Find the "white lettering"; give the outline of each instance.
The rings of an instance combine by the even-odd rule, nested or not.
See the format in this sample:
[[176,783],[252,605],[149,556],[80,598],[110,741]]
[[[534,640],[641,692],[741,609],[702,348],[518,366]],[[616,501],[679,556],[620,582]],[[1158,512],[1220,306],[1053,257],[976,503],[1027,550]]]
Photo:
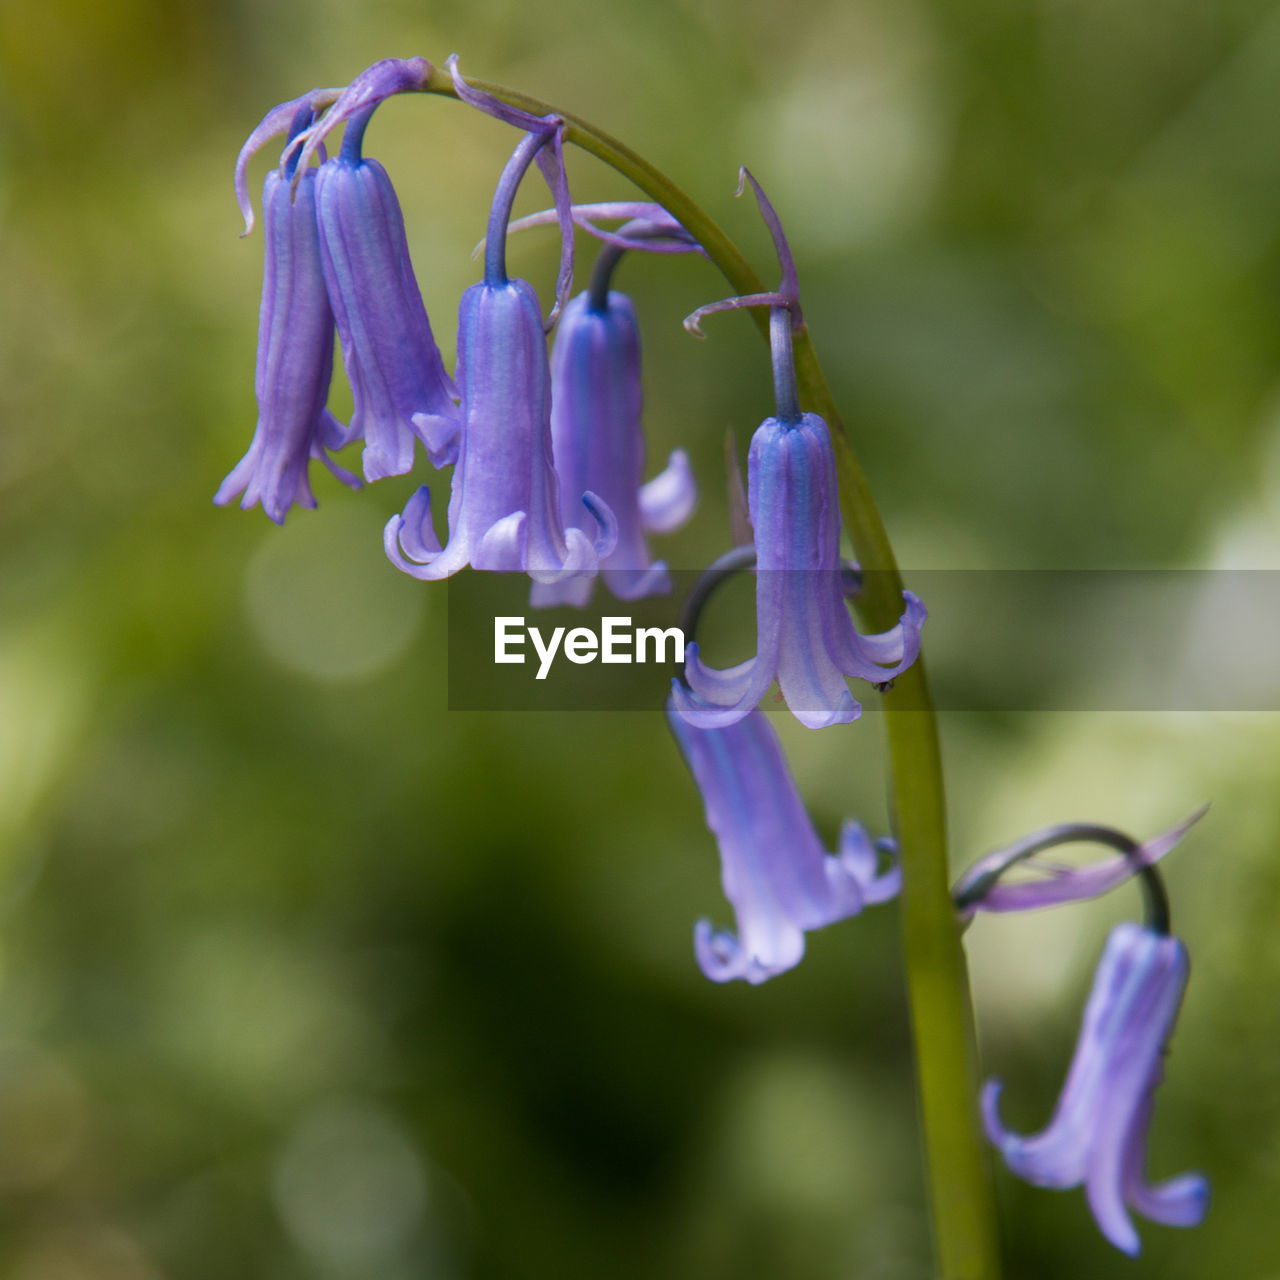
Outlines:
[[624,651],[630,644],[631,636],[624,631],[620,633],[618,627],[629,628],[632,622],[631,617],[605,616],[602,620],[602,645],[601,662],[606,663],[630,664],[633,660],[629,652],[619,652],[620,647]]
[[494,618],[494,664],[523,664],[525,660],[524,653],[508,653],[508,646],[513,644],[523,646],[525,637],[520,630],[511,631],[509,624],[514,624],[522,630],[526,619],[519,616],[503,616]]
[[683,662],[686,645],[681,628],[632,628],[632,617],[608,616],[601,618],[599,634],[586,625],[569,629],[557,626],[546,635],[537,627],[528,626],[523,616],[496,616],[494,620],[494,664],[525,664],[524,647],[526,639],[531,641],[539,662],[535,679],[545,681],[560,651],[574,664],[583,665],[599,660],[611,664],[644,663],[650,661],[660,664]]
[[683,632],[680,628],[671,627],[664,630],[660,628],[640,628],[635,632],[636,663],[646,662],[646,641],[651,638],[654,642],[655,656],[653,661],[666,664],[666,641],[670,638],[674,647],[674,653],[671,662],[683,662],[685,657],[685,644]]
[[536,627],[527,628],[540,660],[540,665],[535,679],[541,680],[545,679],[556,654],[565,631],[565,627],[556,627],[552,633],[549,645],[544,645],[540,630]]
[[580,665],[594,661],[599,647],[599,640],[591,630],[585,627],[571,629],[565,639],[564,648],[565,655],[573,662]]

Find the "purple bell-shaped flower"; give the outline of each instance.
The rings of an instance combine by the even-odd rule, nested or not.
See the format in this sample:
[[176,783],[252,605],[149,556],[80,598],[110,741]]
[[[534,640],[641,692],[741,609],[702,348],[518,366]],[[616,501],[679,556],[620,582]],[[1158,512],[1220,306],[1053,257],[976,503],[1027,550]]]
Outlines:
[[700,661],[695,644],[688,647],[685,690],[678,682],[672,691],[679,714],[701,728],[726,727],[740,719],[759,703],[775,677],[790,710],[807,727],[818,728],[855,719],[861,712],[845,681],[852,675],[879,685],[891,680],[916,661],[926,609],[916,596],[904,591],[905,611],[895,628],[869,637],[857,632],[846,606],[839,546],[840,516],[835,461],[827,425],[819,415],[800,411],[792,349],[792,327],[800,313],[795,267],[776,213],[749,172],[742,173],[752,183],[762,214],[773,235],[783,272],[779,292],[735,298],[698,309],[685,323],[696,333],[700,316],[736,307],[768,305],[777,414],[765,420],[753,436],[748,461],[748,501],[756,548],[757,656],[727,671],[708,668]]
[[561,519],[558,483],[552,460],[550,378],[542,317],[536,293],[525,281],[508,279],[505,264],[505,235],[515,191],[531,160],[561,126],[553,120],[530,132],[516,149],[499,184],[487,242],[485,280],[465,291],[460,306],[457,377],[462,396],[464,426],[448,511],[449,542],[442,549],[432,526],[429,490],[424,486],[411,498],[402,515],[390,519],[383,538],[389,559],[406,573],[423,580],[443,579],[469,564],[478,569],[527,572],[537,582],[553,583],[577,576],[593,577],[601,556],[611,550],[616,532],[611,512],[590,493],[582,497],[598,529],[594,540],[577,527],[565,528]]
[[697,729],[668,702],[668,720],[702,794],[707,823],[719,842],[724,892],[736,911],[737,934],[717,930],[704,918],[695,926],[695,954],[704,974],[717,983],[741,978],[756,985],[796,965],[804,954],[805,932],[860,913],[864,905],[889,900],[900,890],[900,871],[896,863],[881,871],[879,853],[893,854],[893,841],[872,842],[861,824],[848,821],[842,830],[839,854],[831,857],[824,850],[798,794],[776,736],[765,715],[757,709],[727,728]]
[[1153,1095],[1163,1076],[1163,1059],[1184,992],[1189,969],[1186,949],[1177,938],[1128,921],[1112,930],[1097,969],[1072,1063],[1050,1124],[1040,1133],[1025,1138],[1004,1127],[998,1112],[1001,1083],[991,1079],[982,1090],[984,1128],[1013,1173],[1038,1186],[1059,1189],[1084,1185],[1088,1203],[1103,1235],[1122,1252],[1137,1256],[1141,1245],[1128,1210],[1170,1227],[1198,1226],[1208,1209],[1209,1185],[1202,1176],[1188,1172],[1152,1186],[1146,1179],[1146,1138],[1153,1111]]
[[833,454],[826,425],[818,416],[807,412],[790,421],[769,417],[753,436],[748,465],[748,499],[756,546],[757,656],[723,672],[705,666],[690,644],[685,677],[696,698],[677,686],[673,691],[680,714],[702,728],[722,727],[738,720],[759,703],[775,678],[791,712],[809,728],[854,720],[861,710],[845,683],[848,675],[879,683],[892,679],[916,659],[926,610],[915,595],[905,592],[906,611],[895,629],[867,637],[857,633],[846,604],[839,549],[839,514]]
[[[1141,1247],[1129,1210],[1168,1226],[1197,1226],[1208,1208],[1209,1184],[1198,1174],[1184,1174],[1153,1186],[1145,1179],[1146,1139],[1169,1040],[1190,971],[1185,946],[1170,933],[1169,900],[1156,864],[1205,813],[1207,805],[1167,832],[1140,843],[1122,831],[1095,823],[1066,823],[1036,831],[972,864],[951,893],[962,920],[979,910],[1002,911],[1032,909],[1094,897],[1131,877],[1139,878],[1146,901],[1146,923],[1121,923],[1109,935],[1085,1010],[1075,1053],[1051,1120],[1044,1130],[1028,1137],[1012,1132],[999,1116],[1000,1081],[988,1080],[980,1097],[985,1130],[1012,1172],[1039,1187],[1066,1189],[1081,1185],[1102,1234],[1121,1251],[1135,1256]],[[1119,855],[1081,868],[1039,861],[1044,852],[1077,843],[1102,844]],[[1040,878],[1004,884],[1000,879],[1015,866],[1040,872]]]
[[[213,501],[222,506],[239,496],[244,509],[258,502],[273,521],[282,523],[291,505],[316,506],[308,475],[310,460],[320,460],[343,482],[358,487],[356,478],[332,462],[325,450],[339,448],[345,441],[345,430],[325,407],[331,379],[334,345],[334,320],[324,283],[315,211],[315,170],[294,173],[296,158],[283,169],[272,169],[265,179],[262,198],[265,250],[255,386],[259,417],[249,450],[221,484]],[[282,106],[294,114],[294,135],[307,126],[313,113],[305,98]],[[291,199],[291,186],[296,180],[297,194]]]
[[[562,312],[551,356],[553,450],[561,495],[560,514],[566,528],[584,528],[586,513],[578,495],[590,491],[604,500],[617,520],[617,545],[600,563],[602,580],[613,595],[627,601],[671,589],[665,564],[651,560],[645,534],[671,532],[688,519],[697,503],[697,488],[684,450],[673,451],[663,472],[647,483],[642,482],[645,457],[642,411],[640,337],[632,303],[624,294],[606,288],[578,294]],[[584,605],[591,595],[592,579],[576,578],[553,584],[536,584],[530,600],[536,607],[564,603]]]
[[325,275],[354,401],[349,437],[364,440],[363,469],[369,480],[407,473],[413,466],[415,439],[421,441],[433,466],[443,466],[455,461],[460,420],[454,385],[445,370],[414,275],[398,200],[384,167],[362,155],[363,133],[380,97],[404,88],[404,64],[390,60],[377,64],[352,84],[330,111],[326,127],[347,121],[341,154],[321,165],[316,182],[316,200]]

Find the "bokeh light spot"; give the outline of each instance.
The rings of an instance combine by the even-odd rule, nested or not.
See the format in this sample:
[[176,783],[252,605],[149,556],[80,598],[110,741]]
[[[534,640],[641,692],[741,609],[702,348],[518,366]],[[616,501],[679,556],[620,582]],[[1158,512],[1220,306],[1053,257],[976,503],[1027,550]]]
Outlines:
[[375,511],[342,505],[340,497],[318,512],[295,509],[282,529],[271,532],[249,564],[246,577],[247,610],[253,631],[272,658],[291,670],[318,680],[339,681],[368,679],[384,669],[405,651],[422,621],[425,591],[393,570],[381,552],[382,523]]

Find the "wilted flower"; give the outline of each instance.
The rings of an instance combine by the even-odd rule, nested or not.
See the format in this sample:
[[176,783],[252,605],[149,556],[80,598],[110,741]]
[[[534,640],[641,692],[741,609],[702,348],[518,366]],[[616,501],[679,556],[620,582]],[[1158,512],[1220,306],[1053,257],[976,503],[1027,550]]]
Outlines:
[[1015,1174],[1038,1186],[1064,1190],[1084,1183],[1088,1203],[1105,1238],[1129,1255],[1137,1255],[1141,1246],[1128,1209],[1164,1225],[1186,1227],[1199,1225],[1208,1207],[1209,1186],[1199,1174],[1184,1174],[1152,1186],[1147,1183],[1145,1141],[1152,1114],[1154,1092],[1163,1077],[1163,1058],[1188,978],[1187,952],[1178,939],[1134,923],[1122,923],[1111,932],[1098,967],[1069,1074],[1048,1128],[1028,1138],[1005,1129],[997,1113],[1001,1084],[990,1080],[983,1089],[982,1102],[986,1132]]
[[[242,494],[242,508],[258,503],[272,520],[281,524],[291,505],[316,506],[308,475],[309,461],[318,458],[345,484],[359,485],[356,479],[329,459],[325,450],[339,448],[346,440],[343,427],[325,407],[331,378],[334,343],[334,321],[323,278],[315,211],[315,172],[310,170],[298,176],[296,198],[291,200],[292,168],[268,172],[262,196],[265,250],[255,388],[258,404],[258,421],[249,450],[219,487],[213,502],[223,506]],[[305,101],[298,111],[298,129],[311,117]]]
[[705,976],[719,983],[740,977],[755,985],[796,965],[803,956],[805,932],[860,913],[864,905],[892,899],[900,888],[900,871],[896,864],[879,871],[877,849],[890,854],[894,847],[889,840],[874,845],[858,822],[844,824],[838,856],[826,854],[800,799],[774,731],[758,709],[727,728],[696,729],[668,701],[668,720],[703,796],[708,824],[720,846],[723,888],[735,911],[738,933],[717,932],[705,918],[695,926],[695,953]]
[[[560,514],[566,528],[583,528],[585,511],[579,495],[589,490],[607,503],[618,523],[617,545],[601,562],[601,574],[609,590],[620,599],[633,599],[671,588],[664,563],[651,561],[645,533],[673,531],[687,520],[697,502],[697,491],[684,450],[673,451],[663,472],[646,484],[641,484],[645,460],[639,334],[632,304],[625,294],[610,290],[603,305],[594,305],[590,292],[579,294],[563,310],[551,356],[551,423],[555,465],[560,483]],[[554,584],[536,584],[531,598],[534,605],[585,604],[593,588],[591,578],[577,578]]]

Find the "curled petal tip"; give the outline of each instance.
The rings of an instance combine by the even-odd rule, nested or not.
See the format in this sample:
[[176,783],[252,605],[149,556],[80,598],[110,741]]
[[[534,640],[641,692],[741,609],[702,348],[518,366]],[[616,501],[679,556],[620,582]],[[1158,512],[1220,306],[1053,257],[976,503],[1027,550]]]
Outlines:
[[[342,90],[314,88],[307,93],[273,107],[252,131],[238,153],[234,169],[233,185],[236,199],[246,226],[241,236],[247,236],[255,224],[255,217],[247,185],[247,167],[252,156],[271,138],[290,131],[291,126],[296,127],[301,113],[305,109],[313,113],[322,109],[341,95]],[[282,162],[298,144],[298,138],[293,138],[285,150]]]
[[781,270],[780,293],[786,295],[793,306],[796,322],[799,322],[799,296],[798,279],[793,255],[779,217],[760,184],[746,167],[742,166],[739,171],[739,184],[735,194],[740,196],[744,190],[746,181],[751,184],[762,217],[772,237]]
[[255,215],[247,184],[247,170],[250,159],[269,139],[287,131],[297,112],[298,106],[307,100],[308,94],[302,97],[282,103],[271,109],[251,132],[238,153],[234,168],[233,185],[236,201],[244,221],[244,229],[240,234],[242,238],[250,233],[255,223]]
[[594,554],[601,559],[607,557],[615,549],[618,538],[618,520],[610,506],[596,493],[586,489],[582,495],[583,504],[597,524],[598,535],[594,543]]
[[984,1111],[988,1111],[993,1115],[997,1112],[999,1098],[1003,1088],[1003,1081],[997,1077],[992,1077],[983,1083],[980,1100]]
[[687,452],[681,448],[670,453],[666,468],[651,480],[641,487],[639,495],[641,516],[645,529],[659,534],[673,532],[690,518],[698,502],[698,487],[693,475]]
[[564,160],[563,143],[565,127],[563,119],[553,115],[545,118],[545,123],[552,131],[551,143],[537,152],[536,162],[551,193],[561,229],[561,257],[556,285],[555,302],[544,326],[544,332],[551,329],[568,301],[572,287],[575,242],[572,203]]
[[401,529],[405,526],[404,517],[400,514],[393,514],[388,520],[384,527],[383,537],[385,553],[395,564],[402,558],[399,545]]
[[696,337],[705,337],[700,327],[700,322],[703,317],[722,312],[760,306],[775,308],[783,307],[789,309],[794,316],[796,303],[793,297],[783,292],[768,293],[738,296],[703,305],[690,314],[683,322],[685,328]]
[[694,933],[695,958],[705,977],[714,982],[723,983],[745,975],[747,967],[740,943],[731,933],[715,930],[710,921],[704,918],[696,921]]
[[431,65],[425,58],[419,56],[410,59],[386,58],[372,64],[352,80],[338,95],[327,112],[310,130],[298,160],[299,169],[305,168],[327,135],[359,113],[371,111],[389,97],[402,92],[415,91],[424,87],[430,75]]
[[445,61],[445,68],[451,78],[455,92],[461,100],[493,117],[511,125],[525,130],[546,132],[548,128],[563,123],[557,116],[540,117],[522,109],[508,105],[493,95],[470,84],[464,79],[458,67],[458,54],[452,53]]
[[[672,254],[696,252],[705,253],[701,245],[661,206],[650,202],[598,202],[571,205],[570,213],[576,225],[604,243],[612,245],[619,249]],[[507,229],[509,235],[529,229],[559,223],[561,217],[560,210],[548,209],[511,221]],[[625,225],[611,232],[597,225],[595,218],[625,219]]]

